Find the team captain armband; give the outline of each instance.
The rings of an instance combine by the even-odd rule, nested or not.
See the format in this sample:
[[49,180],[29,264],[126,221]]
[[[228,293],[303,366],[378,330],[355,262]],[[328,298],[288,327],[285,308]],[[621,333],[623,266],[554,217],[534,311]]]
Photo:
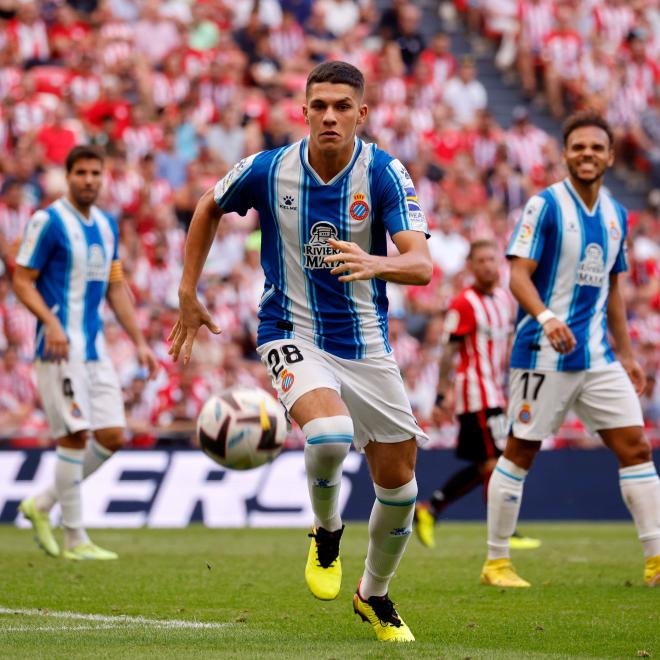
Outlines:
[[109,283],[122,282],[124,279],[122,264],[120,260],[114,260],[111,265],[109,277]]

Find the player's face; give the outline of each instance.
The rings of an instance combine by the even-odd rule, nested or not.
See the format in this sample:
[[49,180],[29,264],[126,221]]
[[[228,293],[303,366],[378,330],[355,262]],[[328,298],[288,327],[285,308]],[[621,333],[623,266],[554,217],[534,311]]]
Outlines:
[[76,161],[71,170],[66,176],[69,192],[71,196],[78,206],[85,207],[91,206],[95,201],[99,193],[102,182],[102,162],[96,159],[81,159]]
[[312,85],[306,103],[303,107],[303,111],[306,121],[310,127],[310,139],[321,152],[338,152],[348,148],[352,149],[357,125],[363,123],[367,115],[367,106],[361,102],[358,90],[349,85],[324,82]]
[[497,253],[494,248],[485,246],[476,249],[470,259],[469,264],[471,270],[475,278],[477,285],[481,288],[487,289],[491,288],[497,284],[499,278],[499,274]]
[[602,129],[596,126],[586,126],[573,130],[569,136],[564,151],[564,156],[568,170],[572,178],[583,184],[591,184],[602,178],[606,169],[613,164],[614,154],[607,133]]

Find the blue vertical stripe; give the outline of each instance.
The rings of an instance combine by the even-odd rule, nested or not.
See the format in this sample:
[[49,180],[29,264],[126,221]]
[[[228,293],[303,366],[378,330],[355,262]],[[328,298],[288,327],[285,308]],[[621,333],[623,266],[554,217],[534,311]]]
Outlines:
[[[277,286],[283,295],[283,312],[287,321],[291,321],[291,302],[287,295],[287,277],[285,257],[285,249],[282,242],[278,219],[278,199],[277,180],[282,158],[286,150],[283,147],[272,160],[269,167],[267,180],[268,182],[268,197],[272,220],[275,226],[275,231],[271,233],[274,236],[276,245],[276,263],[277,271],[276,275],[277,279]],[[284,331],[285,338],[291,338],[294,334],[290,331]]]

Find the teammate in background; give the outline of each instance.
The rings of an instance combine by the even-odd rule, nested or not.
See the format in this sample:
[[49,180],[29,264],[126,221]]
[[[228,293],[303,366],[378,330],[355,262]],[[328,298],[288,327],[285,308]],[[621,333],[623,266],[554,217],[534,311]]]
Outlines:
[[78,146],[69,151],[66,161],[67,194],[43,210],[37,211],[29,221],[17,258],[13,284],[17,296],[38,319],[35,367],[39,392],[57,448],[54,484],[42,493],[21,502],[19,509],[33,525],[36,541],[49,556],[60,556],[60,548],[53,535],[48,513],[57,500],[60,504],[64,536],[63,558],[73,560],[108,560],[118,558],[115,553],[99,547],[90,541],[82,522],[81,482],[98,468],[122,446],[125,423],[122,394],[117,376],[106,353],[100,307],[106,297],[118,320],[136,345],[138,360],[154,375],[158,366],[138,327],[118,256],[118,228],[116,222],[94,205],[102,183],[103,157],[94,147]]
[[[660,483],[648,441],[644,438],[642,413],[638,396],[644,388],[644,374],[633,357],[619,277],[627,268],[625,247],[627,220],[626,211],[602,186],[603,173],[614,162],[611,127],[598,115],[588,111],[569,116],[564,126],[564,156],[569,176],[529,199],[507,249],[511,264],[511,289],[520,306],[511,357],[509,415],[512,428],[504,453],[498,461],[488,489],[488,556],[481,574],[482,583],[505,587],[530,587],[529,583],[515,574],[509,558],[509,538],[515,528],[521,503],[524,480],[543,439],[556,432],[569,409],[573,409],[588,427],[598,432],[604,442],[618,457],[621,494],[633,517],[645,556],[644,582],[650,586],[660,584]],[[608,341],[608,328],[614,341],[615,354]]]
[[[297,143],[244,158],[198,202],[187,241],[180,292],[180,316],[170,336],[172,358],[189,359],[194,338],[201,324],[220,333],[196,295],[197,284],[222,213],[234,211],[244,215],[251,206],[259,211],[263,238],[261,259],[266,281],[259,311],[258,350],[284,406],[306,435],[305,464],[315,522],[305,574],[310,591],[320,600],[336,599],[341,585],[340,539],[343,531],[338,502],[343,463],[352,443],[367,456],[376,496],[369,523],[369,544],[364,572],[353,599],[354,611],[371,624],[379,641],[414,641],[414,637],[388,597],[388,585],[400,562],[411,533],[417,488],[414,471],[417,445],[428,439],[417,425],[387,339],[386,281],[423,285],[430,281],[432,266],[426,242],[427,224],[408,173],[398,160],[355,137],[357,126],[365,122],[368,107],[363,103],[364,79],[359,69],[338,60],[319,65],[308,76],[303,112],[311,134]],[[386,231],[401,254],[387,258]]]
[[[507,434],[507,420],[504,412],[505,400],[503,389],[513,318],[513,301],[509,293],[499,286],[498,247],[492,240],[482,239],[471,244],[467,262],[475,281],[452,301],[445,322],[444,350],[440,362],[440,371],[434,410],[436,421],[457,415],[459,423],[459,432],[455,456],[471,464],[452,475],[439,490],[434,491],[428,505],[417,504],[415,516],[415,530],[420,541],[429,548],[435,547],[434,529],[437,518],[448,506],[482,484],[486,488]],[[516,534],[511,538],[511,546],[518,549],[532,549],[540,546],[540,541]],[[455,378],[452,377],[457,353],[459,357]]]

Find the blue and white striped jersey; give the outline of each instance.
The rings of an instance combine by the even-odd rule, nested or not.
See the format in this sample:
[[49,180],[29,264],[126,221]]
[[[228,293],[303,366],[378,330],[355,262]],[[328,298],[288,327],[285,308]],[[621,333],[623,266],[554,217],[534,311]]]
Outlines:
[[602,188],[593,210],[589,211],[568,178],[549,187],[528,201],[509,244],[507,255],[529,258],[539,263],[531,278],[546,306],[571,328],[577,342],[576,348],[568,355],[560,355],[551,347],[538,322],[521,308],[518,314],[510,367],[551,371],[597,370],[616,360],[608,341],[606,313],[610,274],[627,270],[625,243],[627,228],[627,212]]
[[386,231],[392,236],[403,229],[427,233],[427,221],[419,205],[412,180],[401,162],[374,146],[357,139],[351,162],[329,182],[324,183],[308,163],[307,138],[291,145],[254,155],[240,161],[215,187],[215,200],[224,211],[244,214],[251,206],[259,212],[262,234],[261,262],[265,275],[265,286],[258,313],[259,323],[257,342],[261,345],[272,340],[299,337],[313,342],[321,349],[343,358],[354,359],[378,356],[392,352],[388,342],[386,283],[379,279],[342,283],[329,271],[335,266],[323,263],[323,257],[335,251],[326,243],[329,238],[354,242],[367,252],[386,256]]
[[[112,264],[118,261],[118,245],[119,239],[117,223],[94,205],[91,209],[89,219],[84,218],[64,196],[45,209],[37,211],[29,221],[17,258],[18,265],[40,271],[35,286],[49,307],[58,317],[69,340],[69,361],[86,361],[97,360],[106,356],[100,307],[106,293]],[[36,357],[43,358],[44,343],[42,323],[37,323]]]

